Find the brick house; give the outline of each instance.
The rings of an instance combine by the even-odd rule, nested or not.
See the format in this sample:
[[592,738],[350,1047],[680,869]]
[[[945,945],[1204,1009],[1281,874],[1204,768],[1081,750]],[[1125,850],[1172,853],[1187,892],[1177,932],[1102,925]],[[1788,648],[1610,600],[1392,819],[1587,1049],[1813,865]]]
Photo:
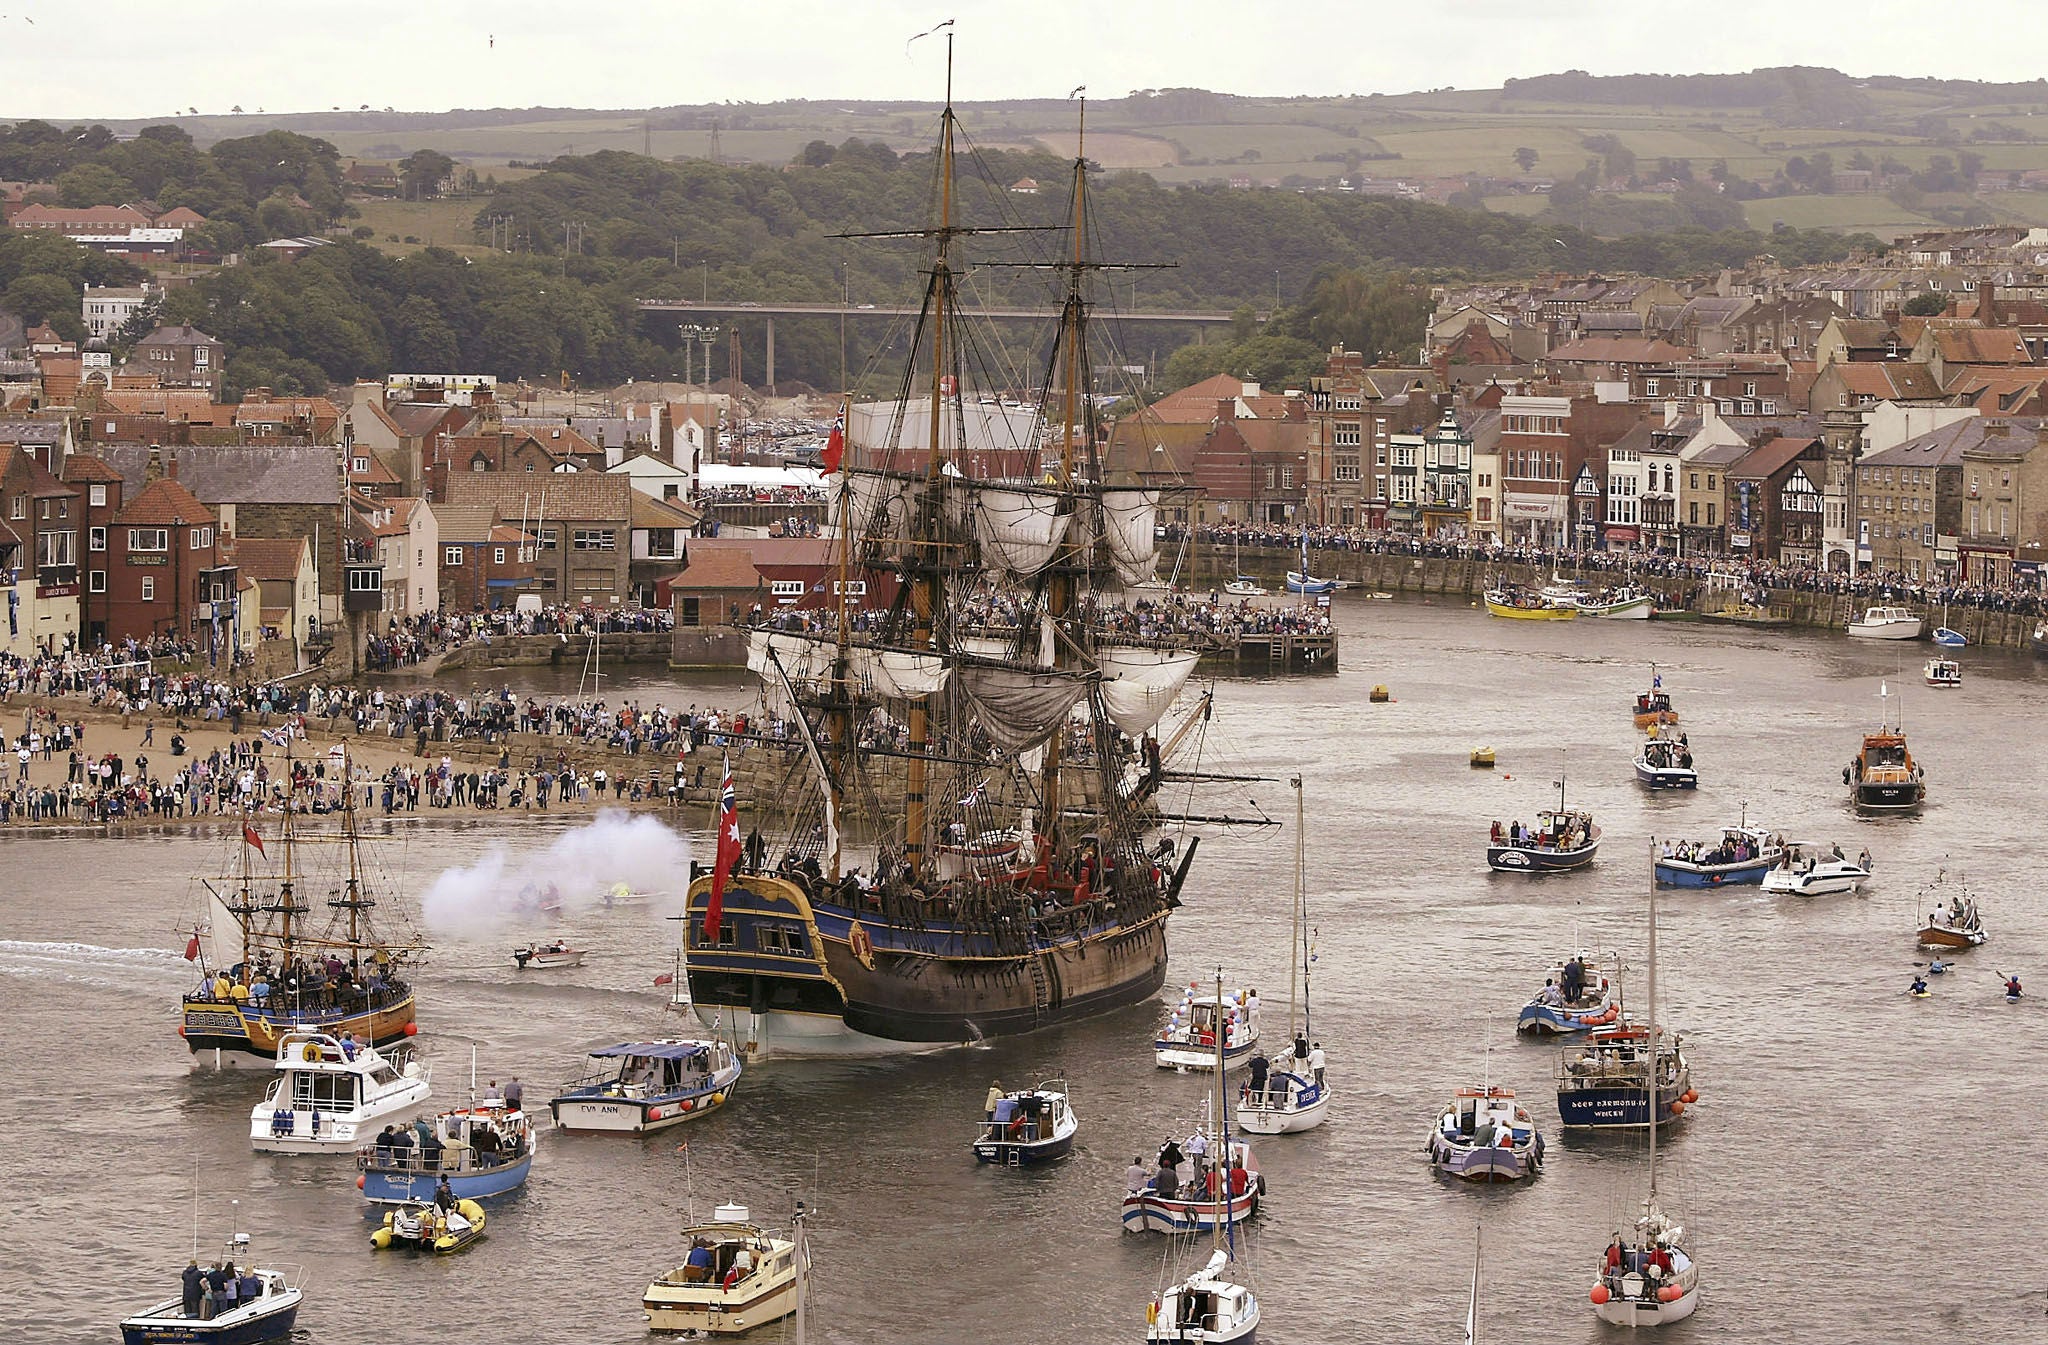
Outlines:
[[108,530],[106,611],[108,638],[115,640],[170,634],[189,637],[197,630],[203,579],[221,568],[216,514],[177,479],[175,458],[166,463],[160,452],[139,491],[116,513]]
[[442,611],[462,612],[511,606],[519,594],[536,591],[535,550],[532,535],[500,522],[496,504],[436,504],[431,507],[438,531],[438,599]]
[[499,519],[535,534],[534,590],[550,603],[570,605],[588,601],[606,605],[626,599],[630,591],[630,534],[634,491],[629,479],[600,472],[583,471],[568,473],[456,472],[448,477],[449,504],[493,506]]
[[113,522],[124,506],[127,486],[120,473],[96,456],[75,452],[63,461],[63,481],[84,493],[83,522],[87,539],[85,552],[86,580],[80,594],[79,628],[89,647],[96,647],[109,636],[111,614],[108,609],[110,585],[108,570]]
[[1764,440],[1727,467],[1724,478],[1728,554],[1740,558],[1777,562],[1787,559],[1788,541],[1792,549],[1792,560],[1816,561],[1819,555],[1822,488],[1825,483],[1825,455],[1823,441],[1817,437],[1779,436]]
[[5,589],[5,625],[0,627],[0,648],[23,655],[41,651],[62,651],[77,645],[83,493],[52,475],[31,445],[0,444],[0,543],[0,589]]
[[1538,391],[1504,396],[1500,401],[1501,424],[1499,440],[1503,541],[1547,545],[1597,546],[1606,511],[1606,446],[1622,438],[1641,417],[1643,409],[1626,402],[1602,402],[1584,385],[1541,385]]

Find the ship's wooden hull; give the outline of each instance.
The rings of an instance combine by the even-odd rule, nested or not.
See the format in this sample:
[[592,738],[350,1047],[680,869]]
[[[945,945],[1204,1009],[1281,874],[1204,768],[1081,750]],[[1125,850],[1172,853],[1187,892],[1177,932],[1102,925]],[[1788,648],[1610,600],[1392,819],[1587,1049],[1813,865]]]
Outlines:
[[380,1046],[410,1037],[415,1019],[415,997],[409,992],[403,998],[367,1011],[345,1013],[339,1010],[292,1010],[276,1006],[263,1010],[244,1003],[186,1000],[179,1032],[194,1053],[208,1049],[241,1051],[274,1060],[279,1039],[294,1030],[313,1029],[338,1035],[344,1031]]
[[[917,931],[887,925],[876,914],[811,903],[797,882],[773,875],[749,875],[733,882],[725,901],[726,940],[708,945],[701,937],[708,878],[693,884],[687,903],[691,942],[686,956],[692,997],[701,1018],[724,1017],[728,1027],[744,1025],[755,1054],[812,1055],[882,1054],[1022,1033],[1098,1015],[1154,998],[1166,970],[1165,912],[1130,926],[1108,925],[1016,952],[998,951],[987,938],[931,924]],[[802,951],[760,952],[759,927],[787,927],[793,920],[803,923]]]

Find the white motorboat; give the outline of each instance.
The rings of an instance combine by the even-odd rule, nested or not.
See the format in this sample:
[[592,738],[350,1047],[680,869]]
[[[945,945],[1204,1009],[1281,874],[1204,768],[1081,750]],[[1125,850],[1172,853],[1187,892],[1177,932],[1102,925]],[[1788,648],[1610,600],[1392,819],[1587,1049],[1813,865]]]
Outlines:
[[1224,595],[1235,597],[1247,597],[1264,596],[1268,591],[1251,576],[1239,575],[1223,584]]
[[1847,624],[1847,634],[1861,638],[1901,640],[1919,639],[1923,631],[1923,620],[1909,609],[1895,606],[1873,606],[1866,609],[1861,617],[1853,619]]
[[601,1063],[589,1074],[567,1084],[549,1103],[554,1122],[563,1130],[633,1133],[661,1130],[708,1114],[727,1102],[742,1073],[742,1064],[725,1040],[669,1039],[622,1043],[589,1052],[592,1059]]
[[1222,1069],[1249,1059],[1257,1047],[1259,1031],[1256,1015],[1248,1006],[1256,991],[1231,995],[1202,993],[1196,983],[1190,983],[1164,1029],[1154,1039],[1155,1061],[1159,1068],[1202,1070],[1218,1067],[1217,1056],[1220,1045]]
[[[1320,1044],[1310,1045],[1310,975],[1315,958],[1307,919],[1304,888],[1305,860],[1305,814],[1301,776],[1290,780],[1297,799],[1296,854],[1292,943],[1298,964],[1290,970],[1289,1029],[1295,1043],[1282,1061],[1261,1079],[1248,1079],[1240,1097],[1239,1127],[1250,1134],[1300,1133],[1320,1125],[1326,1116],[1331,1093],[1324,1079]],[[1299,1017],[1297,1026],[1296,971],[1299,975]]]
[[651,1332],[732,1335],[796,1314],[801,1338],[803,1298],[811,1260],[804,1230],[807,1213],[800,1201],[795,1210],[790,1236],[779,1236],[751,1222],[748,1207],[731,1203],[715,1208],[712,1222],[686,1227],[681,1234],[689,1248],[685,1263],[651,1281],[642,1293],[643,1314]]
[[1785,848],[1774,865],[1763,876],[1761,887],[1765,893],[1813,896],[1841,894],[1858,891],[1871,874],[1871,863],[1867,850],[1854,859],[1842,855],[1838,845],[1825,853],[1812,844],[1791,844]]
[[279,1042],[275,1067],[279,1076],[251,1112],[250,1139],[255,1150],[280,1153],[350,1153],[369,1140],[381,1122],[416,1108],[430,1097],[429,1068],[401,1047],[379,1050],[345,1035],[302,1030],[289,1032]]
[[1655,595],[1631,585],[1624,585],[1593,595],[1580,595],[1575,603],[1583,615],[1600,619],[1649,620],[1655,610]]
[[530,943],[512,950],[512,957],[520,969],[549,969],[581,966],[586,955],[585,950],[573,949],[559,939],[546,944]]
[[[1664,1213],[1657,1196],[1659,1108],[1648,1108],[1647,1126],[1648,1190],[1631,1237],[1617,1232],[1605,1252],[1590,1297],[1596,1315],[1607,1324],[1632,1327],[1657,1326],[1691,1317],[1699,1305],[1699,1269],[1684,1246],[1684,1229]],[[1657,1019],[1657,883],[1650,882],[1647,995],[1649,1015],[1646,1037],[1652,1043],[1662,1034]],[[1654,1048],[1643,1053],[1641,1068],[1647,1087],[1657,1054]]]
[[[288,1338],[305,1295],[294,1270],[248,1267],[237,1276],[237,1298],[234,1306],[209,1317],[197,1298],[170,1297],[121,1321],[122,1345],[249,1345]],[[251,1237],[238,1231],[228,1242],[221,1262],[226,1265],[247,1264]]]
[[1927,685],[1939,689],[1960,688],[1963,683],[1961,664],[1956,659],[1945,657],[1935,657],[1924,664],[1924,676]]

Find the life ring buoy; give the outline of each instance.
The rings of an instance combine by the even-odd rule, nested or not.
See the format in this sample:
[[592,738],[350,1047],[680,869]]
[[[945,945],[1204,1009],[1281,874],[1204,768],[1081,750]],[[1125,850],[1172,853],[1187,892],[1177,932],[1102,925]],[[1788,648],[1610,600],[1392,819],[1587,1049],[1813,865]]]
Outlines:
[[309,1062],[320,1062],[324,1060],[324,1052],[318,1044],[308,1043],[302,1048],[302,1060]]

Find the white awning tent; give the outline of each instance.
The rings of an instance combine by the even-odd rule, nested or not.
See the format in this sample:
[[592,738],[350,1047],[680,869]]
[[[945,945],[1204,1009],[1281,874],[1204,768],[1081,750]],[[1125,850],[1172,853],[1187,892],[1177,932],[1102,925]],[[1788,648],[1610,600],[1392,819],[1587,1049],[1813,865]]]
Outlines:
[[777,468],[706,463],[700,467],[697,480],[698,488],[711,491],[729,488],[789,488],[811,490],[824,489],[823,474],[816,469],[797,467]]

